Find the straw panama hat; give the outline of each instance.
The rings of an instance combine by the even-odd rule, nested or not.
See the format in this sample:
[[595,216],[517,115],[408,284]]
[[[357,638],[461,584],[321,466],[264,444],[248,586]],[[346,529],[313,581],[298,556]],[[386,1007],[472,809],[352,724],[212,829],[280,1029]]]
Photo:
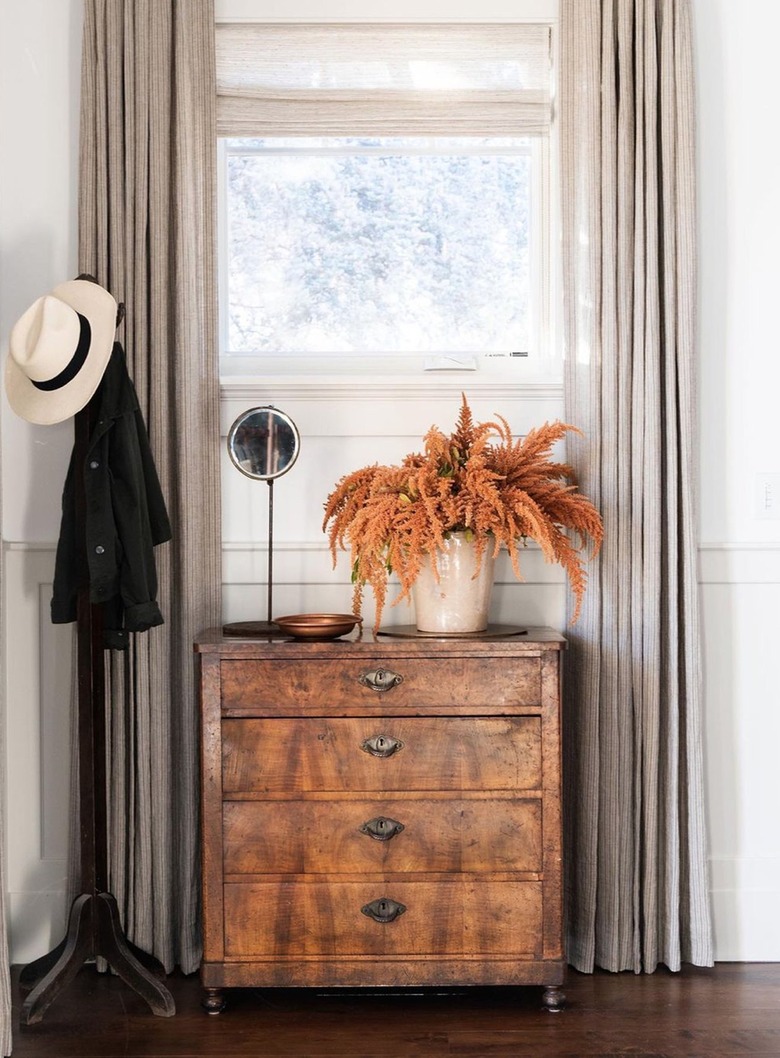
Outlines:
[[12,409],[22,418],[35,424],[48,425],[67,420],[86,405],[99,385],[111,355],[116,330],[117,304],[111,294],[95,282],[77,279],[62,283],[34,302],[18,320],[11,331],[5,377],[6,392]]

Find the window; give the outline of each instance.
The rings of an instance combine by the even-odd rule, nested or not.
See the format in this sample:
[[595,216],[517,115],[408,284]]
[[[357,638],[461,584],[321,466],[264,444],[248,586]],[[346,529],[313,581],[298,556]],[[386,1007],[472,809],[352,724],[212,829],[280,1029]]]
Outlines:
[[[504,361],[543,356],[551,351],[549,233],[549,26],[222,26],[219,34],[221,202],[221,338],[223,365],[250,374],[280,360],[293,370],[295,364],[354,357],[383,357],[417,366],[470,365],[478,357]],[[381,55],[381,62],[353,57]]]
[[227,356],[426,354],[482,354],[525,356],[540,344],[544,321],[537,305],[546,303],[542,282],[532,287],[530,275],[546,275],[532,199],[533,176],[539,166],[531,139],[323,138],[318,140],[228,139],[224,147],[226,299],[224,349]]

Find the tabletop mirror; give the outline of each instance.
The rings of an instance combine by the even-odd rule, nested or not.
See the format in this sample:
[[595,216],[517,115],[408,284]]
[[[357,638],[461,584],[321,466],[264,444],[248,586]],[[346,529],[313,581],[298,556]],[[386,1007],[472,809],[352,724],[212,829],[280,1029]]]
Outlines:
[[230,428],[227,440],[228,453],[233,464],[241,473],[252,479],[266,482],[268,486],[268,556],[267,619],[263,621],[244,621],[223,625],[223,632],[228,635],[253,636],[271,636],[284,634],[272,620],[273,576],[273,488],[275,480],[288,472],[296,462],[300,449],[300,435],[296,425],[287,414],[272,406],[251,408],[239,415]]

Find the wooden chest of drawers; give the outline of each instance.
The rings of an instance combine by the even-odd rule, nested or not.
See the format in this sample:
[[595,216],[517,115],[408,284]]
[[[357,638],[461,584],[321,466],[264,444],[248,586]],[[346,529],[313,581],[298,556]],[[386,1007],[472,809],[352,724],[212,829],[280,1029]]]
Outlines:
[[202,978],[211,1012],[222,1008],[224,986],[299,986],[544,985],[547,1006],[559,1008],[564,970],[562,943],[559,667],[563,638],[550,630],[536,629],[523,636],[458,640],[389,638],[321,643],[238,640],[207,633],[196,641],[201,687],[204,952]]

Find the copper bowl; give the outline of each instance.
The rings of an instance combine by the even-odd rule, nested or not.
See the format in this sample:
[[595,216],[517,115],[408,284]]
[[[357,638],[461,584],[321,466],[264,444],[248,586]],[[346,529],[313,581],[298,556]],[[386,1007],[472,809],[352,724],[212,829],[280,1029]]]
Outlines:
[[362,619],[352,614],[299,614],[275,618],[274,623],[286,634],[298,639],[319,640],[328,640],[335,639],[348,633],[361,623]]

